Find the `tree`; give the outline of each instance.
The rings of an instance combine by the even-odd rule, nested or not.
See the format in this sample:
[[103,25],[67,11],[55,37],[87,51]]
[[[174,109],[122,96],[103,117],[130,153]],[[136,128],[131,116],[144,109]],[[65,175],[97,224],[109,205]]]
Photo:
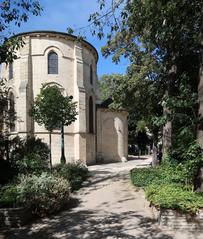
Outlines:
[[[59,128],[61,129],[62,145],[62,149],[61,162],[65,162],[64,145],[64,132],[63,130],[64,126],[68,126],[69,125],[76,120],[76,114],[77,116],[76,107],[76,102],[72,102],[72,97],[62,95],[61,89],[60,89],[56,86],[54,86],[44,85],[41,89],[39,94],[37,96],[34,103],[31,114],[36,122],[40,125],[44,125],[47,131],[48,129],[49,133],[49,138],[50,150],[51,148],[51,134],[53,130]],[[52,167],[51,154],[51,149],[50,152],[50,167]]]
[[156,125],[156,119],[163,115],[163,111],[161,101],[165,92],[155,79],[154,81],[147,70],[138,71],[134,72],[133,66],[129,67],[126,75],[117,75],[115,74],[102,76],[99,84],[102,96],[109,95],[113,98],[113,102],[110,107],[117,110],[127,110],[129,113],[128,121],[129,135],[129,140],[133,142],[137,141],[138,132],[140,131],[139,126],[139,122],[145,122],[146,126],[152,134],[152,139],[155,144],[158,142],[159,136],[159,132],[163,124]]
[[[128,57],[131,62],[131,67],[133,75],[129,79],[128,87],[135,84],[134,78],[137,85],[137,74],[145,72],[142,79],[145,81],[149,79],[155,83],[158,88],[162,91],[159,98],[165,113],[154,121],[159,125],[168,122],[172,122],[172,146],[174,147],[173,141],[177,136],[181,136],[182,132],[175,133],[175,129],[180,129],[184,128],[185,120],[178,116],[180,114],[186,118],[194,119],[193,121],[189,120],[191,126],[195,124],[199,121],[197,109],[197,97],[192,97],[193,104],[191,108],[191,101],[185,105],[185,96],[180,94],[184,85],[184,92],[188,91],[194,96],[197,92],[198,78],[200,59],[200,35],[202,14],[203,2],[199,0],[192,1],[188,0],[181,1],[177,0],[171,0],[167,1],[159,0],[155,1],[145,0],[129,0],[111,1],[99,0],[100,12],[93,13],[90,17],[90,23],[93,27],[93,34],[97,34],[100,39],[105,36],[104,28],[107,33],[107,44],[102,48],[102,52],[105,57],[112,55],[113,62],[118,62],[121,56]],[[136,88],[131,87],[133,94],[127,94],[128,101],[134,102],[130,96],[140,92]],[[196,131],[195,127],[188,127],[188,123],[186,128],[190,129],[190,134],[193,134],[193,140],[196,135]],[[156,99],[156,88],[153,95]],[[146,104],[152,105],[149,101]],[[181,107],[176,106],[181,103]]]
[[[23,40],[19,37],[12,37],[13,34],[10,28],[11,24],[17,25],[19,28],[21,25],[21,23],[25,22],[29,19],[29,15],[31,14],[36,16],[40,14],[42,10],[40,6],[39,1],[35,0],[18,0],[14,1],[10,0],[1,0],[0,3],[0,64],[4,63],[8,64],[13,62],[16,57],[16,52],[19,48],[23,46]],[[8,92],[8,88],[6,86],[6,79],[0,79],[0,133],[3,141],[5,145],[6,143],[5,137],[2,134],[3,129],[3,125],[11,126],[11,124],[14,120],[16,116],[14,111],[11,108],[13,107],[8,107],[9,105],[11,106],[11,102],[9,102]]]
[[116,74],[113,74],[109,75],[102,75],[100,79],[98,80],[97,84],[99,88],[100,92],[100,97],[103,101],[107,99],[112,96],[113,93],[115,89],[116,83],[116,81],[120,80],[121,78],[125,77],[124,75]]
[[12,37],[10,38],[12,32],[10,29],[11,24],[13,24],[19,27],[20,27],[23,22],[27,22],[30,14],[37,16],[41,13],[42,9],[38,0],[18,0],[14,1],[10,0],[1,0],[0,3],[0,58],[0,64],[3,63],[9,63],[13,61],[16,57],[16,50],[20,48],[23,44],[23,40],[19,37]]

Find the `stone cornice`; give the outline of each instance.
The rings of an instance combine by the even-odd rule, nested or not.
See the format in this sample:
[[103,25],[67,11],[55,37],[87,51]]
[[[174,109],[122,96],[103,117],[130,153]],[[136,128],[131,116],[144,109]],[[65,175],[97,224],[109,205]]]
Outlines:
[[[20,33],[12,37],[20,37],[27,36],[39,38],[40,37],[44,37],[49,38],[53,37],[55,38],[68,40],[76,42],[78,40],[77,36],[71,35],[63,32],[51,31],[41,30],[43,31],[36,31],[26,32]],[[82,44],[82,46],[87,48],[92,52],[95,57],[97,62],[98,62],[98,53],[95,47],[91,44],[85,40],[79,40]]]

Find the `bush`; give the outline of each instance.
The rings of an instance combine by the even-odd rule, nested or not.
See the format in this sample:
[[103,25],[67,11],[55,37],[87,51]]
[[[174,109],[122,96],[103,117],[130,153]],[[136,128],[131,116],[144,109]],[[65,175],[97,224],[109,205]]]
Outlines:
[[168,209],[175,209],[179,210],[183,212],[196,213],[199,208],[203,208],[203,194],[197,193],[191,191],[187,191],[187,189],[179,185],[175,184],[167,184],[163,185],[152,185],[146,188],[146,195],[148,200],[154,205],[158,207],[160,207]]
[[11,166],[16,172],[16,174],[23,174],[40,173],[43,171],[48,169],[49,149],[47,145],[48,144],[43,143],[41,139],[39,139],[32,137],[23,140],[18,137],[13,138],[15,139],[10,140],[9,145],[10,154],[9,158],[9,162]]
[[1,158],[0,159],[0,185],[6,185],[4,184],[11,182],[15,175],[16,176],[17,174],[17,170],[10,165],[12,164],[8,163],[10,162]]
[[177,163],[177,161],[173,160],[169,157],[165,158],[162,165],[156,168],[149,168],[133,169],[131,172],[131,179],[134,185],[140,187],[144,187],[148,199],[153,205],[165,208],[172,209],[177,209],[184,212],[188,212],[195,213],[197,209],[203,207],[203,194],[199,194],[193,191],[193,181],[198,168],[202,159],[201,157],[194,158],[195,153],[192,153],[193,149],[189,149],[186,153],[187,161],[186,159],[181,163]]
[[173,183],[184,184],[189,183],[186,176],[187,176],[187,172],[185,168],[182,164],[180,164],[176,166],[174,165],[170,165],[166,163],[156,168],[137,168],[132,170],[131,173],[131,180],[134,185],[140,187],[144,187],[148,186],[152,184],[164,184]]
[[18,137],[16,137],[10,141],[10,159],[11,163],[15,165],[24,158],[28,156],[29,155],[37,155],[40,159],[48,164],[49,154],[49,149],[47,144],[43,142],[42,141],[41,139],[33,137],[28,137],[28,138],[23,140]]
[[18,201],[18,189],[16,185],[14,184],[15,185],[9,184],[11,185],[7,185],[1,188],[0,193],[0,207],[3,208],[13,208],[18,206],[21,204]]
[[70,187],[68,181],[61,177],[57,177],[52,174],[44,172],[39,176],[34,175],[30,176],[23,176],[20,178],[20,182],[18,186],[18,201],[22,203],[28,207],[31,207],[33,214],[40,216],[45,216],[53,213],[59,210],[68,202],[70,193]]
[[26,155],[23,159],[16,162],[17,167],[20,174],[30,174],[34,173],[35,174],[39,174],[43,172],[43,171],[47,171],[48,167],[47,162],[41,159],[39,155],[34,153],[29,153],[31,154]]
[[70,183],[70,186],[72,191],[77,190],[81,187],[83,181],[86,180],[86,179],[88,175],[88,169],[84,166],[79,163],[69,163],[67,164],[60,164],[56,166],[55,165],[54,172],[55,174],[64,178]]
[[134,185],[138,187],[145,187],[151,184],[152,181],[157,180],[158,180],[159,176],[158,174],[158,170],[155,168],[138,168],[131,170],[131,180]]
[[195,185],[197,182],[197,178],[200,171],[200,168],[203,167],[203,156],[201,147],[196,143],[194,143],[190,145],[190,146],[183,156],[184,158],[184,163],[187,173],[187,179],[191,179],[191,181],[194,185],[196,187],[198,185]]

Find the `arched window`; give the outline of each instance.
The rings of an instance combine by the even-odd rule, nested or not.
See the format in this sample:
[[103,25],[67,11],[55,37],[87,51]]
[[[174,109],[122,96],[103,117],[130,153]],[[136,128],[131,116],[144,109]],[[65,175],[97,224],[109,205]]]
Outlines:
[[90,67],[90,84],[93,84],[93,68],[91,64]]
[[9,65],[9,80],[13,79],[13,64],[11,62]]
[[13,132],[15,131],[15,103],[14,94],[11,92],[9,95],[9,109],[8,113],[9,121],[10,131]]
[[58,74],[58,57],[57,53],[56,53],[52,51],[48,54],[48,74]]
[[93,111],[94,113],[93,104],[93,100],[91,96],[90,95],[89,102],[89,133],[94,133],[94,116]]

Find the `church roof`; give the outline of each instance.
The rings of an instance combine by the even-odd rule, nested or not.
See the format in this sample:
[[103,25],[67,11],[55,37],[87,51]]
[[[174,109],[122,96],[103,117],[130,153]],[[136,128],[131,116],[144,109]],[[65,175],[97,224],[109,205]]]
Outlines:
[[[63,32],[54,31],[44,30],[36,30],[38,31],[34,31],[24,32],[20,33],[13,36],[14,37],[29,35],[34,35],[38,34],[49,35],[49,34],[56,35],[60,35],[66,37],[67,37],[73,40],[77,40],[78,38],[77,36],[73,35]],[[89,48],[94,51],[94,52],[96,56],[96,60],[98,61],[99,55],[98,57],[98,53],[96,49],[92,44],[87,41],[82,39],[81,42]]]

